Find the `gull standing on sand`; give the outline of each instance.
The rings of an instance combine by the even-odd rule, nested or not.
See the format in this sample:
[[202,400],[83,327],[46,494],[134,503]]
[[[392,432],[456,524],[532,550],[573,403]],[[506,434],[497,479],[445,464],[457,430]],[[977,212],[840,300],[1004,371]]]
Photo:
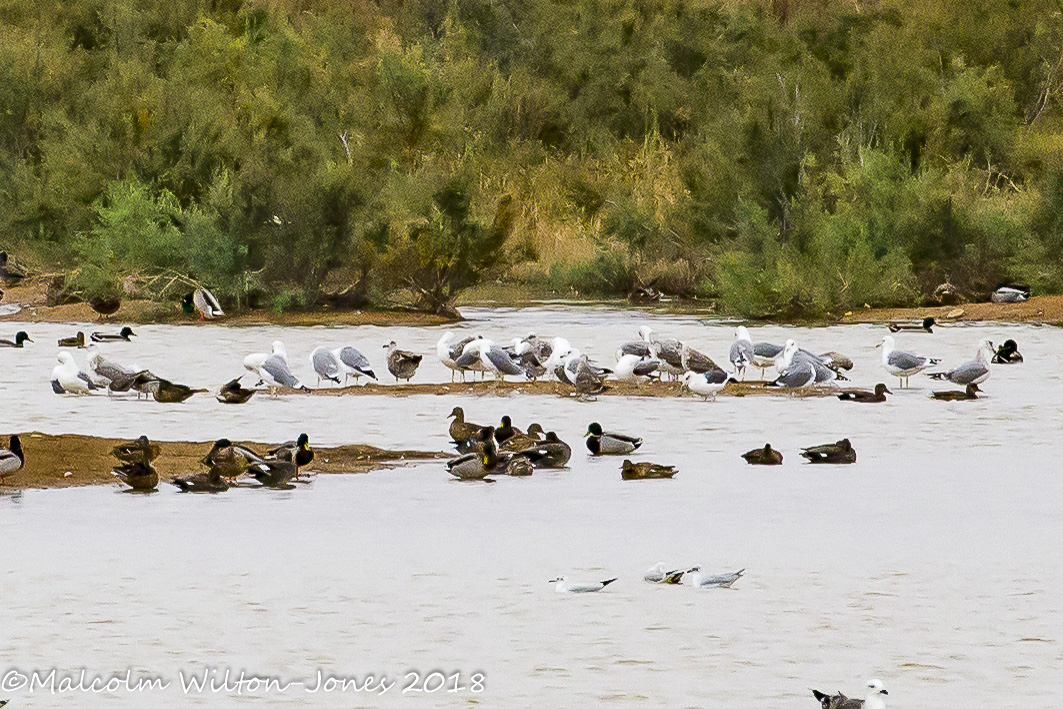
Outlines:
[[785,346],[764,342],[758,342],[753,345],[754,353],[752,362],[753,366],[760,370],[762,381],[764,378],[764,370],[771,367],[776,367],[777,359],[783,352]]
[[339,376],[343,370],[341,361],[335,352],[323,346],[320,346],[313,350],[309,358],[310,362],[318,377],[317,386],[320,386],[323,379],[328,380],[336,384],[341,383]]
[[688,371],[683,375],[682,380],[685,386],[692,392],[707,400],[710,396],[714,401],[717,393],[725,388],[728,383],[738,381],[722,370],[717,369],[703,373]]
[[344,383],[351,377],[354,377],[357,385],[359,377],[365,376],[375,381],[377,378],[367,358],[359,351],[351,346],[343,346],[332,351],[337,357],[345,374]]
[[982,339],[974,359],[946,372],[936,372],[928,374],[932,379],[941,380],[946,380],[958,385],[965,386],[969,384],[980,384],[990,377],[990,362],[995,352],[992,342],[987,339]]
[[646,359],[636,354],[627,353],[621,356],[618,360],[614,372],[617,380],[624,381],[632,381],[638,384],[657,378],[653,376],[660,369],[660,361],[653,359]]
[[268,355],[256,354],[248,355],[244,361],[244,367],[258,374],[261,379],[274,395],[282,388],[299,389],[309,391],[299,381],[292,372],[289,365],[286,351],[282,342],[274,341],[272,345],[272,353]]
[[794,339],[787,339],[781,358],[776,359],[776,367],[781,370],[779,376],[768,385],[795,390],[807,387],[816,382],[817,372],[811,360],[806,358],[795,358],[798,348]]
[[650,343],[650,335],[652,331],[648,326],[643,325],[637,330],[641,339],[622,344],[615,354],[618,361],[625,355],[635,355],[641,358],[653,358],[653,352]]
[[906,386],[911,375],[916,374],[940,362],[939,360],[895,349],[895,341],[892,336],[886,335],[878,346],[882,348],[882,366],[892,375],[899,378],[901,386]]
[[440,360],[448,369],[452,370],[452,382],[455,382],[455,375],[460,372],[464,382],[464,374],[465,370],[456,364],[456,360],[464,352],[467,345],[480,338],[479,335],[470,336],[462,339],[455,344],[452,344],[456,336],[453,332],[446,332],[440,339],[437,344],[437,355]]
[[388,349],[387,360],[387,365],[390,372],[396,379],[396,383],[401,379],[408,381],[414,376],[424,356],[410,352],[398,349],[396,341],[392,341],[383,347]]
[[749,365],[754,363],[754,345],[750,335],[746,327],[740,325],[736,327],[735,336],[735,340],[730,347],[729,358],[736,374],[742,379],[744,379],[745,371]]
[[480,359],[485,371],[493,371],[497,379],[504,381],[507,375],[513,376],[521,374],[524,370],[518,362],[514,361],[508,352],[503,348],[484,339],[479,346]]
[[59,365],[52,369],[51,385],[54,392],[58,394],[71,393],[80,395],[99,388],[88,375],[79,368],[70,352],[60,352],[58,356]]
[[548,582],[555,584],[555,593],[579,593],[598,592],[617,580],[617,578],[613,578],[598,582],[583,582],[569,581],[564,575]]

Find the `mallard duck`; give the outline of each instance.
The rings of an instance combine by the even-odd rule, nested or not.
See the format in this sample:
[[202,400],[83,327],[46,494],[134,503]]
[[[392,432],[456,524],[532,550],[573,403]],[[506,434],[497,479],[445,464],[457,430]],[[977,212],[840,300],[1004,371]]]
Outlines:
[[710,574],[701,572],[700,567],[693,567],[690,571],[692,574],[691,583],[696,588],[731,588],[736,581],[743,576],[745,569],[741,569],[735,572],[728,572],[720,574]]
[[455,458],[446,463],[448,471],[457,478],[465,480],[483,479],[487,476],[501,471],[500,460],[493,440],[486,440],[481,450],[470,452]]
[[157,402],[164,403],[181,403],[197,393],[207,393],[208,389],[200,388],[192,388],[188,386],[171,382],[161,377],[155,377],[144,384],[144,388],[149,391]]
[[930,367],[940,363],[940,359],[931,358],[895,349],[895,341],[893,337],[886,335],[878,346],[882,348],[882,366],[890,374],[899,378],[902,386],[906,386],[910,377]]
[[58,347],[67,347],[84,348],[86,340],[84,333],[79,331],[76,336],[58,339]]
[[266,452],[265,458],[268,460],[273,459],[284,461],[292,461],[299,467],[304,467],[314,460],[314,451],[309,445],[307,433],[301,433],[298,437],[296,441],[290,441],[283,444]]
[[648,462],[634,463],[626,458],[622,463],[621,474],[623,480],[651,479],[666,478],[672,478],[677,472],[674,466],[670,466]]
[[108,334],[97,332],[91,333],[90,338],[92,342],[99,343],[121,342],[122,341],[129,342],[131,337],[137,335],[129,326],[124,326],[118,334]]
[[10,260],[8,255],[5,251],[0,251],[0,280],[13,284],[23,279],[26,275],[26,271],[22,267]]
[[234,444],[228,439],[223,438],[217,440],[201,462],[213,471],[217,471],[222,476],[229,479],[234,479],[247,472],[251,465],[265,463],[265,459],[244,446]]
[[344,346],[333,351],[339,359],[345,373],[344,383],[351,377],[355,377],[356,383],[361,376],[366,376],[376,381],[377,378],[370,365],[368,360],[363,354],[353,347],[349,346]]
[[936,391],[931,393],[930,398],[938,400],[952,401],[967,400],[974,400],[979,398],[975,392],[982,391],[977,384],[971,383],[966,386],[964,391],[957,391],[953,390],[947,391]]
[[587,432],[584,436],[587,440],[587,449],[594,455],[622,455],[631,453],[642,445],[644,439],[617,433],[605,433],[598,422],[589,424]]
[[555,593],[581,593],[596,592],[600,591],[610,584],[619,579],[613,578],[598,582],[583,582],[569,581],[566,576],[561,576],[549,581],[549,583],[555,584]]
[[510,416],[504,415],[501,420],[501,424],[495,430],[495,438],[497,442],[501,444],[516,435],[523,435],[522,431],[512,425],[512,421]]
[[23,348],[25,342],[34,342],[25,331],[18,331],[13,340],[0,339],[0,348]]
[[298,476],[298,465],[290,460],[278,459],[255,464],[248,469],[248,473],[265,487],[277,489],[292,489],[291,480]]
[[134,490],[139,491],[148,491],[155,490],[159,481],[157,471],[148,463],[136,460],[114,468],[111,472],[114,476]]
[[864,390],[855,390],[843,392],[837,395],[840,400],[867,403],[886,402],[886,394],[893,394],[884,383],[877,383],[873,392]]
[[241,404],[245,403],[255,394],[255,390],[242,387],[240,384],[241,377],[237,377],[222,386],[216,398],[219,402],[229,404]]
[[88,303],[92,310],[96,312],[102,319],[114,314],[120,309],[121,303],[121,298],[115,294],[108,296],[96,296],[89,298]]
[[524,449],[536,444],[541,441],[544,431],[541,425],[537,423],[531,423],[528,428],[527,433],[514,435],[499,446],[501,450],[516,452]]
[[230,486],[219,471],[213,468],[206,472],[202,472],[183,477],[173,477],[170,482],[183,492],[200,493],[214,493],[226,491]]
[[25,456],[21,445],[20,436],[11,434],[7,448],[0,448],[0,483],[9,476],[22,469],[25,463]]
[[846,438],[832,444],[828,444],[806,448],[800,454],[812,463],[847,464],[856,462],[856,452],[853,448],[850,441]]
[[145,434],[133,441],[119,444],[112,449],[112,455],[121,462],[128,463],[149,463],[156,459],[160,453],[159,444],[150,442]]
[[566,443],[560,440],[555,432],[548,432],[543,441],[536,443],[514,453],[514,455],[526,458],[538,468],[563,468],[571,458],[571,447]]
[[422,360],[422,355],[398,349],[396,342],[393,341],[383,347],[388,350],[387,359],[387,365],[389,370],[395,378],[397,383],[400,379],[408,381],[414,376]]
[[925,318],[920,322],[892,322],[888,324],[888,328],[891,332],[896,333],[902,331],[909,331],[933,333],[933,327],[936,323],[935,318],[931,316]]
[[980,384],[990,377],[990,362],[996,352],[990,339],[982,340],[976,353],[975,359],[962,364],[957,367],[946,372],[934,372],[927,375],[936,380],[946,380],[959,385],[964,386],[971,383]]
[[533,464],[525,457],[517,455],[513,455],[508,461],[505,466],[505,474],[512,476],[529,476],[533,474],[534,468]]
[[465,414],[462,407],[454,407],[448,418],[453,418],[449,427],[449,431],[452,441],[459,443],[467,441],[476,437],[485,427],[465,421]]
[[194,292],[186,294],[182,300],[182,308],[184,312],[191,314],[198,311],[200,320],[224,316],[225,314],[214,295],[208,290],[204,288],[198,288]]
[[998,348],[992,359],[992,363],[997,364],[1007,364],[1020,363],[1024,361],[1022,355],[1018,351],[1016,342],[1012,339],[1008,339]]
[[783,463],[783,455],[778,451],[772,448],[770,444],[766,443],[763,448],[754,449],[745,453],[741,456],[747,463],[755,465],[778,465]]
[[870,679],[867,684],[867,693],[865,701],[848,697],[839,691],[836,695],[831,695],[812,689],[813,696],[821,703],[821,709],[885,709],[886,705],[883,696],[889,695],[880,679]]

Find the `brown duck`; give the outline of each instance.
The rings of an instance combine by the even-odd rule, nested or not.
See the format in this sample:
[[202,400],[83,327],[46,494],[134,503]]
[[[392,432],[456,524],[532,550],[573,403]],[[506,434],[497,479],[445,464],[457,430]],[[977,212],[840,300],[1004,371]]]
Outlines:
[[811,447],[803,449],[801,455],[813,463],[838,464],[848,464],[856,462],[856,452],[853,448],[850,441],[846,438],[835,443]]
[[893,394],[884,383],[877,383],[873,391],[859,390],[844,391],[836,396],[841,400],[846,401],[852,401],[864,403],[874,403],[886,401],[886,394]]
[[778,465],[783,463],[783,455],[772,447],[767,442],[763,448],[754,449],[743,454],[742,457],[747,463],[757,465]]
[[932,399],[948,401],[973,400],[978,399],[977,392],[982,391],[976,383],[967,384],[964,391],[957,391],[953,390],[945,391],[935,391],[930,394]]
[[628,459],[625,459],[622,464],[621,473],[622,480],[654,479],[665,478],[672,478],[677,472],[674,466],[670,466],[647,462],[634,463]]

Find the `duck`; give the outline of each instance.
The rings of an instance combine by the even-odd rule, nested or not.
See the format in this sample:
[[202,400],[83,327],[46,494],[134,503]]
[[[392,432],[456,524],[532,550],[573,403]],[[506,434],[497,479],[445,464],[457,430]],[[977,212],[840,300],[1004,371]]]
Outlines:
[[534,471],[534,467],[532,463],[527,457],[514,455],[508,461],[505,465],[505,474],[510,476],[517,477],[528,476],[532,475]]
[[159,480],[158,473],[149,462],[139,461],[133,461],[113,468],[110,473],[133,490],[143,492],[156,490]]
[[724,389],[729,382],[738,383],[737,379],[728,375],[724,370],[716,369],[703,373],[688,371],[683,374],[682,379],[685,386],[693,393],[700,396],[706,401],[711,397],[715,402],[717,393]]
[[597,582],[581,582],[571,581],[565,576],[560,576],[549,581],[548,583],[555,584],[555,593],[581,593],[596,592],[600,591],[612,583],[618,580],[617,578],[612,578]]
[[20,437],[16,434],[12,434],[9,439],[7,448],[0,448],[0,482],[23,468],[25,464],[25,455],[21,445]]
[[692,574],[691,583],[696,588],[725,588],[730,589],[736,581],[744,575],[745,570],[744,568],[734,572],[730,572],[719,574],[713,574],[703,573],[699,567],[693,567],[690,571]]
[[[174,383],[161,377],[151,377],[144,385],[144,389],[150,392],[155,400],[160,403],[182,403],[195,394],[209,392],[204,388],[194,388],[181,384]],[[140,378],[144,375],[136,375]]]
[[517,434],[511,437],[499,446],[501,450],[516,452],[537,444],[541,441],[545,432],[542,426],[538,423],[533,423],[528,426],[527,434]]
[[339,375],[343,373],[341,361],[334,351],[322,346],[319,346],[313,350],[309,357],[310,362],[318,377],[317,385],[320,386],[323,379],[339,385],[341,382]]
[[1024,361],[1022,356],[1017,349],[1017,343],[1012,339],[1008,339],[998,348],[992,358],[991,363],[996,364],[1008,364],[1021,363]]
[[911,376],[940,363],[940,359],[932,358],[895,349],[895,341],[892,336],[886,335],[878,346],[882,348],[882,366],[890,374],[897,377],[900,381],[901,386],[906,386]]
[[136,336],[136,334],[129,326],[124,326],[118,334],[108,334],[97,332],[91,333],[90,340],[95,343],[125,342],[129,342],[131,337]]
[[72,337],[62,338],[58,340],[58,347],[65,347],[86,348],[86,339],[83,332],[79,331],[76,335]]
[[0,348],[23,348],[25,342],[34,342],[28,335],[26,331],[17,331],[13,340],[0,339]]
[[936,323],[935,318],[929,315],[920,322],[890,322],[887,326],[891,333],[896,333],[906,331],[933,333],[933,327]]
[[681,584],[682,576],[689,571],[684,569],[677,569],[669,570],[667,565],[663,562],[658,562],[644,573],[643,580],[649,583],[674,585]]
[[979,399],[976,392],[982,391],[976,383],[971,383],[965,386],[964,391],[955,391],[955,390],[931,392],[930,398],[938,400],[950,401],[971,400]]
[[449,427],[449,433],[452,440],[456,443],[462,443],[476,437],[485,427],[465,421],[465,414],[462,407],[456,405],[447,418],[453,418]]
[[522,431],[512,425],[512,420],[510,416],[504,415],[501,419],[501,424],[495,430],[495,440],[501,444],[515,435],[523,435]]
[[832,444],[826,444],[803,449],[801,455],[812,463],[841,464],[856,463],[856,452],[853,448],[850,441],[846,438]]
[[497,450],[493,440],[486,440],[482,449],[470,452],[452,459],[446,463],[447,470],[454,476],[463,480],[481,480],[494,473],[501,472],[501,461],[497,454]]
[[246,473],[252,464],[260,464],[266,462],[264,458],[244,446],[233,444],[229,439],[223,438],[215,441],[211,449],[201,461],[201,463],[225,478],[234,479]]
[[146,435],[142,435],[133,441],[118,444],[112,448],[111,454],[122,463],[152,463],[160,454],[159,444],[150,442]]
[[283,444],[266,452],[265,458],[268,460],[274,459],[284,461],[291,461],[295,463],[297,467],[304,467],[314,460],[314,451],[309,445],[308,433],[301,433],[298,437],[296,441],[290,441]]
[[225,315],[218,301],[212,293],[205,288],[199,288],[192,292],[185,295],[182,301],[182,307],[183,311],[189,314],[199,311],[199,320],[211,319]]
[[110,295],[106,296],[93,296],[88,299],[88,303],[91,309],[97,313],[102,319],[114,314],[120,309],[121,303],[121,298],[117,295]]
[[634,463],[628,459],[625,459],[622,464],[621,471],[621,479],[626,480],[649,479],[671,479],[678,471],[672,466],[665,465],[648,462],[644,462]]
[[216,468],[212,468],[208,471],[198,473],[183,477],[173,477],[170,482],[183,492],[200,493],[216,493],[228,490],[230,485]]
[[361,376],[365,376],[377,382],[377,377],[373,371],[367,358],[359,351],[351,346],[343,346],[332,351],[338,358],[345,373],[344,383],[353,376],[355,378],[356,384]]
[[526,458],[538,468],[563,468],[571,458],[571,447],[566,443],[560,440],[556,433],[552,431],[546,434],[543,441],[529,446],[514,453],[514,455]]
[[408,382],[415,374],[423,358],[421,355],[398,349],[395,341],[392,341],[383,347],[388,350],[387,359],[387,365],[390,372],[395,378],[397,384],[401,378]]
[[604,432],[599,422],[592,422],[584,435],[587,440],[586,445],[592,455],[623,455],[632,453],[642,445],[644,439],[623,434]]
[[883,697],[889,695],[880,679],[872,679],[867,681],[867,694],[865,700],[852,699],[840,692],[834,696],[812,689],[813,696],[819,701],[822,709],[887,709]]
[[87,374],[80,370],[72,355],[67,352],[60,352],[57,358],[60,364],[53,368],[51,379],[52,390],[59,394],[70,393],[81,395],[100,388]]
[[783,455],[778,451],[772,448],[770,443],[766,443],[763,448],[754,449],[745,453],[741,456],[748,464],[759,465],[779,465],[783,463]]
[[250,467],[247,472],[264,487],[275,489],[291,489],[295,487],[290,483],[298,474],[298,465],[294,461],[277,459],[256,464]]
[[234,379],[222,386],[216,398],[219,402],[229,404],[242,404],[247,402],[256,392],[256,390],[245,388],[240,385],[241,376]]
[[886,401],[886,394],[893,394],[884,383],[877,383],[873,392],[864,390],[853,390],[843,392],[837,395],[837,398],[844,401],[852,401],[864,403],[874,403]]

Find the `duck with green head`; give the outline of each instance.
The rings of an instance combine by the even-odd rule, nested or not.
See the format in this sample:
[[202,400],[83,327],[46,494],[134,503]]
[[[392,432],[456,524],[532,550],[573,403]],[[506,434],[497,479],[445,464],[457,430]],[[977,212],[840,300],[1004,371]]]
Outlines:
[[0,348],[23,348],[25,342],[34,342],[25,331],[18,331],[15,336],[14,340],[0,339]]
[[623,434],[604,432],[599,423],[594,422],[589,425],[585,435],[587,447],[592,455],[622,455],[632,453],[642,445],[644,439]]

